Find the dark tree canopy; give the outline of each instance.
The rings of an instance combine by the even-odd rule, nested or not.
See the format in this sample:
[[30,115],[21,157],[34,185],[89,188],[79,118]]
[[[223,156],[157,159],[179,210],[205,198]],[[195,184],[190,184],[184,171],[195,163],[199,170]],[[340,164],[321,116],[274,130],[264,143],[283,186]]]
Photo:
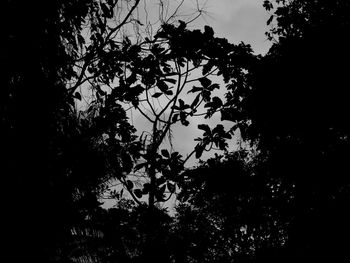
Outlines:
[[[350,43],[345,32],[349,32],[349,1],[275,1],[272,6],[270,1],[265,1],[265,7],[273,13],[269,22],[273,26],[267,36],[275,42],[267,54],[258,59],[251,69],[248,82],[251,88],[245,88],[244,92],[236,89],[235,95],[242,95],[241,99],[236,101],[230,110],[224,109],[222,113],[224,118],[234,121],[240,130],[244,140],[256,151],[253,168],[241,161],[244,168],[232,167],[240,158],[236,156],[232,159],[211,163],[209,162],[189,173],[188,186],[184,185],[182,194],[186,197],[184,205],[179,207],[179,219],[188,224],[183,233],[191,232],[194,236],[198,236],[196,246],[190,243],[184,244],[183,251],[187,251],[188,255],[209,261],[214,259],[210,251],[220,258],[218,263],[233,260],[228,250],[215,243],[227,233],[222,226],[223,222],[228,222],[237,215],[242,224],[232,223],[238,230],[244,222],[248,227],[246,237],[254,237],[250,244],[254,249],[241,253],[246,258],[238,258],[238,262],[254,261],[252,262],[307,262],[318,260],[339,261],[343,258],[349,258],[346,247],[349,243],[347,239],[349,231],[347,211],[350,203],[349,178],[350,171],[347,164],[350,159],[348,86],[347,76],[349,55],[346,51]],[[230,203],[240,196],[243,201],[257,205],[254,209],[248,205],[245,206],[224,202],[227,192],[231,194]],[[231,207],[253,212],[249,214],[231,213]],[[277,231],[264,224],[266,214]],[[254,227],[253,218],[261,227],[249,233]],[[259,238],[264,236],[266,230],[271,239],[264,237],[259,245]],[[200,247],[202,253],[196,252],[196,247]],[[273,233],[277,234],[278,239],[273,239]],[[250,180],[250,188],[245,188]],[[271,204],[266,200],[275,200]]]
[[82,125],[74,110],[74,99],[67,91],[66,82],[74,77],[74,46],[75,36],[81,29],[82,23],[91,9],[92,1],[22,1],[12,0],[3,2],[1,21],[4,26],[1,42],[2,47],[1,60],[1,97],[1,145],[3,188],[2,194],[4,224],[6,228],[4,238],[6,257],[13,262],[31,261],[36,262],[68,262],[69,246],[77,241],[72,240],[71,229],[76,225],[82,226],[89,213],[98,206],[99,185],[104,181],[104,156],[95,147],[88,127]]
[[[271,27],[266,37],[274,43],[266,55],[254,56],[248,44],[230,44],[226,39],[216,37],[208,25],[202,30],[188,30],[186,22],[164,23],[155,35],[142,39],[118,38],[123,26],[132,23],[141,26],[141,22],[132,16],[141,1],[77,0],[30,1],[10,0],[3,3],[4,14],[0,19],[4,28],[1,40],[0,112],[3,188],[2,193],[6,256],[13,262],[200,262],[310,262],[325,260],[337,263],[343,257],[348,258],[350,186],[350,131],[347,75],[350,43],[346,33],[350,31],[349,0],[289,0],[264,1],[264,6],[272,16],[267,22]],[[221,113],[221,121],[231,121],[233,127],[227,131],[222,124],[212,127],[204,123],[197,126],[204,133],[193,150],[187,157],[161,146],[175,122],[187,127],[201,108],[206,119]],[[152,134],[137,137],[129,119],[125,103],[138,110],[152,123]],[[215,148],[224,152],[189,170],[184,164],[193,155],[199,159],[206,150]],[[78,111],[76,105],[86,95],[80,90],[90,84],[94,98],[84,111]],[[244,146],[233,152],[228,152],[228,140],[238,131]],[[175,216],[159,206],[173,195],[177,196]],[[116,206],[108,210],[101,208],[101,198],[107,194],[116,201]],[[213,76],[222,77],[225,87],[225,98],[214,95],[220,85],[212,80]],[[155,100],[166,99],[170,102],[160,110],[152,107],[150,97]],[[141,107],[142,103],[148,103],[150,115]],[[121,187],[115,191],[109,187],[117,182]],[[189,79],[196,69],[201,77]],[[120,10],[120,2],[128,5],[126,10]],[[116,12],[126,12],[116,21]],[[141,171],[141,181],[133,175]],[[183,90],[188,91],[184,98],[179,96]]]
[[188,262],[254,262],[262,252],[281,249],[288,239],[286,232],[289,224],[294,195],[293,187],[259,172],[261,161],[254,155],[254,161],[248,152],[242,150],[223,156],[218,155],[195,169],[185,172],[185,181],[179,199],[182,203],[178,208],[177,222],[178,234],[183,240],[181,244],[182,252],[188,258]]
[[265,160],[260,173],[295,186],[294,192],[295,198],[288,231],[288,240],[285,247],[288,251],[275,260],[308,261],[320,260],[326,258],[330,261],[337,261],[346,255],[347,236],[349,232],[347,209],[349,202],[349,177],[350,171],[347,163],[350,159],[349,151],[350,147],[349,136],[350,129],[348,117],[349,108],[348,97],[349,86],[347,77],[349,54],[346,50],[350,43],[345,32],[349,32],[349,1],[278,1],[273,7],[265,0],[266,7],[274,12],[271,18],[272,29],[267,35],[276,41],[266,55],[260,59],[253,71],[252,90],[240,103],[241,115],[234,115],[232,111],[233,120],[244,120],[250,123],[242,134],[249,140],[256,145]]

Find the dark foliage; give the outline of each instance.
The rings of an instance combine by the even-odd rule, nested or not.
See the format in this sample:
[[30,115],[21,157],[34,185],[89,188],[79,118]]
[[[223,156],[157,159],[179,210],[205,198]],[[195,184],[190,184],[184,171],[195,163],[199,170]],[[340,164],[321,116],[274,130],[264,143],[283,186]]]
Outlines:
[[251,262],[263,251],[279,249],[283,246],[288,237],[286,233],[290,219],[290,210],[293,206],[294,190],[285,182],[279,181],[259,173],[261,162],[256,155],[253,160],[246,151],[237,151],[235,153],[210,159],[194,170],[187,171],[184,175],[186,179],[179,197],[181,204],[177,209],[177,233],[182,241],[180,246],[182,250],[181,254],[187,260],[183,262]]
[[[187,29],[184,21],[174,25],[164,24],[153,39],[135,45],[127,38],[120,41],[111,38],[129,17],[113,28],[108,26],[118,1],[31,1],[9,0],[3,3],[1,48],[0,105],[1,136],[2,214],[6,257],[11,262],[288,262],[338,261],[348,257],[350,186],[350,134],[348,93],[349,29],[349,0],[291,1],[264,1],[265,8],[273,13],[268,22],[273,27],[267,36],[274,44],[265,56],[253,56],[250,47],[244,44],[232,45],[226,39],[216,38],[212,29],[206,25],[204,31]],[[227,132],[221,124],[212,129],[206,124],[197,125],[203,133],[192,153],[199,159],[208,147],[224,150],[225,154],[201,163],[196,169],[185,169],[181,154],[159,148],[172,125],[178,122],[186,127],[202,102],[205,109],[204,115],[207,119],[220,110],[222,119],[233,121],[233,128]],[[148,141],[137,140],[122,103],[127,102],[137,109],[142,100],[140,96],[150,91],[152,98],[168,97],[170,113],[168,121],[161,120],[164,110],[153,115],[153,133]],[[117,201],[116,207],[108,210],[101,209],[99,199],[116,179],[133,199],[124,199],[122,191],[113,193]],[[83,97],[76,89],[89,81],[97,97],[84,113],[76,113],[75,102]],[[199,82],[186,93],[196,95],[189,105],[177,96],[184,88],[190,71],[200,68],[201,78],[189,80]],[[237,127],[248,149],[227,153],[227,141]],[[156,205],[166,200],[165,192],[178,197],[177,215],[172,217]],[[225,100],[211,95],[219,86],[207,77],[214,72],[223,77],[227,91]],[[127,176],[141,169],[151,180],[139,186]],[[90,46],[82,35],[83,25],[88,19]],[[111,87],[116,80],[118,84],[108,93],[101,89],[103,85]],[[148,206],[140,200],[148,194]],[[134,1],[130,13],[134,10],[140,1]],[[82,62],[81,71],[77,72],[77,61]]]
[[349,242],[346,238],[349,234],[348,215],[349,200],[350,170],[348,166],[350,147],[349,135],[350,131],[348,93],[349,86],[347,78],[349,55],[346,50],[350,43],[345,32],[349,32],[349,1],[275,1],[280,3],[274,11],[272,23],[276,24],[267,36],[277,41],[272,47],[267,55],[261,58],[253,72],[252,91],[241,103],[242,115],[237,120],[248,120],[251,124],[242,129],[245,138],[257,143],[258,148],[267,160],[259,172],[277,180],[286,180],[295,186],[295,198],[288,230],[288,240],[283,251],[265,252],[265,260],[270,260],[276,253],[275,261],[316,261],[321,260],[338,261],[342,258],[349,258],[345,249]]
[[74,100],[66,91],[66,82],[74,77],[73,65],[74,57],[68,49],[67,43],[71,43],[76,33],[81,30],[81,25],[89,10],[91,1],[82,2],[78,1],[22,1],[13,0],[2,3],[3,14],[0,19],[4,29],[1,40],[2,49],[1,56],[1,151],[2,161],[1,173],[3,181],[2,210],[5,232],[3,236],[6,253],[3,257],[12,262],[23,262],[27,261],[40,262],[69,262],[69,247],[73,242],[71,232],[72,226],[82,224],[90,213],[98,206],[98,186],[103,179],[104,160],[94,145],[85,128],[79,122],[73,108]]

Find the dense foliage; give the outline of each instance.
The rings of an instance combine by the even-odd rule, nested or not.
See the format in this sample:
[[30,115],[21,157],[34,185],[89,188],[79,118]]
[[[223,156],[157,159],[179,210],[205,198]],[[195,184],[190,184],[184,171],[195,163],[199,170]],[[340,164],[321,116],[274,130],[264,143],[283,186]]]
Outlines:
[[253,72],[253,89],[246,98],[240,102],[242,111],[240,116],[233,114],[232,120],[244,120],[251,124],[242,132],[246,139],[256,146],[264,162],[258,172],[262,178],[266,176],[278,182],[294,196],[292,208],[288,210],[289,216],[288,228],[286,233],[287,241],[282,249],[273,252],[276,260],[285,262],[325,260],[338,261],[342,258],[349,258],[346,254],[347,236],[349,232],[347,209],[349,202],[349,169],[347,163],[350,158],[349,151],[349,136],[350,128],[348,118],[349,106],[348,99],[347,62],[350,56],[345,51],[350,44],[345,32],[349,32],[349,1],[328,1],[276,1],[272,6],[265,0],[265,5],[273,12],[270,22],[273,29],[267,34],[275,42],[266,56],[262,57]]
[[[138,28],[144,26],[135,14],[140,1],[60,0],[34,2],[10,0],[4,3],[5,15],[0,18],[4,28],[1,57],[1,146],[3,166],[3,208],[5,249],[12,262],[284,262],[329,260],[336,262],[347,255],[349,230],[350,172],[348,165],[350,158],[350,136],[347,70],[349,58],[349,3],[345,0],[288,0],[264,1],[264,6],[272,16],[267,22],[272,28],[266,35],[273,44],[266,56],[254,56],[248,44],[230,44],[226,39],[216,37],[208,25],[202,30],[188,30],[187,22],[174,20],[175,13],[168,19],[159,19],[163,23],[154,35],[142,36]],[[198,144],[184,157],[171,146],[164,146],[174,127],[186,127],[200,117],[210,118],[216,114],[221,114],[221,120],[232,123],[228,130],[221,123],[213,127],[204,123],[197,125],[204,135],[195,139]],[[152,127],[138,136],[128,116],[131,109],[141,115]],[[185,166],[191,156],[201,159],[203,152],[216,149],[222,152],[190,169]],[[233,152],[228,152],[229,138],[241,135],[242,147]],[[176,195],[175,215],[160,206]],[[101,199],[107,197],[115,200],[116,206],[107,210],[102,208]],[[123,33],[130,24],[134,35],[126,37]],[[85,99],[89,100],[82,111],[77,109]],[[225,92],[224,98],[218,95],[219,88]]]
[[[71,251],[75,249],[77,241],[71,230],[76,227],[83,228],[90,215],[99,205],[98,199],[101,193],[101,188],[106,180],[105,153],[97,148],[91,126],[85,120],[81,120],[74,109],[74,98],[67,88],[67,84],[76,78],[75,63],[79,49],[76,43],[76,35],[80,33],[86,18],[94,11],[95,1],[38,1],[34,2],[13,0],[3,2],[4,15],[0,19],[5,28],[2,39],[1,70],[1,141],[3,188],[2,194],[4,224],[5,228],[4,239],[6,257],[13,262],[33,261],[38,262],[66,262],[71,260]],[[123,115],[119,115],[118,121],[123,121]]]

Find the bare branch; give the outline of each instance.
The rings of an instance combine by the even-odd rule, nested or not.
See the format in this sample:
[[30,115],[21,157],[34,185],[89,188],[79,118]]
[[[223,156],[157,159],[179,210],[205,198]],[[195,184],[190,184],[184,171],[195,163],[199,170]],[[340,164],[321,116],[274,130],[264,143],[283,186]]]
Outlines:
[[[121,23],[110,31],[107,36],[106,39],[107,40],[112,36],[114,32],[118,31],[127,21],[130,17],[139,4],[140,2],[140,0],[136,0],[135,3],[130,10]],[[105,45],[106,45],[107,41],[105,41],[104,45],[102,47]]]
[[170,20],[174,18],[183,4],[184,2],[184,0],[181,0],[181,1],[178,5],[173,13],[165,22],[165,23],[169,23]]
[[136,106],[136,108],[146,119],[152,123],[153,123],[153,120],[146,114],[139,108],[141,107]]
[[154,108],[150,102],[149,96],[148,91],[149,93],[149,87],[146,87],[145,94],[146,92],[146,101],[151,109],[153,114],[156,116],[157,116],[157,114]]
[[195,149],[193,150],[192,151],[189,155],[188,154],[185,160],[183,161],[183,165],[189,160],[191,156],[195,153]]
[[167,199],[166,199],[162,202],[166,202],[170,200],[170,199],[173,195],[173,193],[171,192]]

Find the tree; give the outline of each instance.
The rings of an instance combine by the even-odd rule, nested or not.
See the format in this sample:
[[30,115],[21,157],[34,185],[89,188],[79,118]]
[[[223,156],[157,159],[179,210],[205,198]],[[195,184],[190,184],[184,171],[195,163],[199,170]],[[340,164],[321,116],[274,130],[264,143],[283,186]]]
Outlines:
[[[20,208],[6,207],[13,227],[8,235],[9,239],[22,242],[11,250],[13,261],[20,261],[24,256],[37,261],[61,261],[82,260],[89,258],[92,254],[76,258],[70,255],[76,242],[80,246],[83,241],[98,233],[90,230],[96,222],[90,219],[99,211],[98,197],[112,179],[118,179],[135,198],[141,193],[133,189],[133,183],[124,176],[130,172],[135,160],[139,158],[141,144],[135,140],[134,129],[128,122],[124,110],[114,99],[138,103],[137,93],[134,89],[123,91],[124,86],[119,88],[112,94],[106,94],[100,85],[111,85],[116,78],[120,78],[118,85],[122,86],[122,73],[130,74],[129,70],[152,70],[148,77],[146,72],[139,72],[147,77],[156,78],[159,65],[144,66],[140,61],[134,61],[141,58],[139,47],[153,47],[158,43],[147,41],[134,45],[126,38],[119,43],[121,29],[130,23],[140,26],[141,22],[135,19],[134,12],[141,1],[56,1],[52,3],[23,3],[14,0],[5,2],[8,16],[4,22],[11,24],[6,30],[4,71],[1,116],[5,132],[4,143],[8,157],[6,161],[14,176],[7,176],[6,186],[16,185],[16,190],[20,193],[15,199],[16,203],[20,203],[24,195],[29,205],[24,205]],[[84,118],[78,118],[74,109],[74,104],[85,96],[77,91],[87,83],[91,84],[96,95],[100,97],[91,106]],[[162,193],[158,193],[153,182],[150,198],[162,200]],[[184,31],[187,38],[190,32],[185,31],[182,22],[181,27],[168,26],[169,30]],[[174,155],[174,160],[169,161],[169,165],[179,166],[179,155]],[[153,138],[154,146],[152,152],[157,152],[161,140]],[[172,54],[171,59],[181,58],[188,54]],[[207,28],[205,33],[209,39],[213,38],[211,29]],[[186,112],[179,113],[181,121],[186,122]],[[197,56],[194,52],[199,47],[193,47],[188,56]],[[176,185],[167,183],[169,190],[175,191]],[[211,101],[206,94],[207,102],[216,105],[219,100]],[[249,53],[249,50],[242,45],[237,49]],[[218,48],[221,43],[228,46],[224,39],[217,42]],[[215,133],[224,134],[223,128],[219,128]],[[160,155],[151,156],[152,164]],[[21,48],[29,40],[28,49]],[[14,253],[19,248],[24,250],[23,253]],[[31,30],[23,30],[22,25],[28,26]],[[31,242],[32,236],[36,236],[37,242]],[[155,182],[155,172],[151,172],[151,176]],[[21,216],[30,214],[30,219]],[[136,83],[129,78],[130,85]],[[132,65],[123,71],[128,63]],[[125,5],[129,5],[130,9],[124,9]],[[76,233],[89,233],[84,236]],[[134,62],[142,64],[133,66]],[[89,169],[85,166],[89,161]],[[151,169],[156,170],[153,163]],[[203,36],[198,30],[197,35]],[[170,18],[176,17],[176,12]],[[25,130],[26,136],[21,136]],[[178,48],[175,44],[172,49]],[[64,244],[68,240],[69,245]]]
[[[249,47],[242,44],[238,45],[229,44],[225,39],[215,38],[211,28],[206,27],[204,32],[197,30],[191,31],[186,29],[186,24],[180,20],[179,26],[169,25],[163,25],[162,29],[156,34],[154,40],[148,40],[138,45],[133,45],[126,40],[123,46],[125,61],[123,61],[125,70],[120,74],[119,83],[103,98],[97,98],[97,102],[101,103],[103,107],[107,108],[109,103],[122,102],[130,103],[131,107],[140,112],[145,119],[149,121],[152,127],[150,135],[144,134],[139,138],[143,142],[141,156],[143,161],[135,167],[134,171],[144,168],[150,180],[149,185],[149,191],[145,190],[144,193],[149,192],[149,206],[153,206],[157,200],[164,201],[162,197],[163,193],[156,194],[156,185],[163,187],[164,192],[166,183],[171,193],[175,190],[176,177],[188,159],[195,153],[198,159],[206,147],[212,148],[213,144],[223,151],[227,146],[224,140],[230,138],[234,131],[227,132],[221,124],[212,130],[205,123],[197,127],[204,131],[204,138],[199,138],[197,146],[185,159],[181,160],[181,156],[175,152],[171,153],[165,149],[160,151],[160,147],[173,126],[178,123],[187,126],[191,117],[204,116],[208,118],[220,109],[227,107],[227,103],[212,94],[215,89],[219,89],[220,85],[212,82],[209,77],[215,75],[222,75],[226,80],[244,77],[244,72],[249,66],[249,60],[254,60]],[[186,93],[195,95],[191,101],[187,102],[183,94]],[[157,109],[152,100],[159,99],[161,105]],[[198,77],[190,78],[190,74],[197,70]],[[141,198],[141,192],[138,191],[130,194],[135,197],[134,193]],[[205,109],[201,112],[197,112],[203,104]],[[158,172],[162,173],[162,179],[156,177]],[[239,59],[243,60],[247,56],[247,62],[240,63]],[[237,61],[237,65],[230,65],[231,61]],[[190,82],[199,85],[190,87]]]
[[[197,30],[191,31],[187,29],[185,22],[179,21],[178,25],[165,23],[152,40],[148,38],[140,43],[134,43],[126,37],[118,48],[118,70],[112,76],[115,83],[105,82],[99,78],[92,78],[93,85],[96,89],[96,98],[92,103],[88,111],[93,112],[94,120],[98,129],[101,146],[112,149],[109,167],[112,173],[119,172],[115,178],[122,187],[119,191],[112,190],[112,197],[121,198],[123,192],[127,191],[131,197],[140,207],[143,203],[142,196],[148,196],[147,204],[149,211],[144,220],[148,228],[148,233],[146,243],[150,247],[145,247],[144,251],[143,260],[152,258],[158,244],[152,241],[156,232],[156,223],[154,219],[155,205],[166,201],[178,191],[178,186],[182,179],[181,174],[188,159],[194,154],[200,158],[204,150],[210,151],[214,146],[221,150],[226,150],[227,146],[226,140],[231,138],[235,130],[225,131],[223,125],[218,125],[212,129],[207,124],[202,124],[197,127],[204,131],[203,138],[196,138],[199,142],[193,151],[184,158],[177,152],[160,148],[174,125],[179,124],[185,126],[189,125],[192,117],[204,116],[208,118],[221,109],[229,107],[232,102],[228,99],[224,101],[212,93],[221,86],[211,80],[212,76],[223,76],[225,82],[244,80],[250,66],[254,61],[250,47],[243,44],[236,45],[230,44],[224,39],[216,38],[212,29],[206,25],[204,32]],[[116,109],[121,110],[122,103],[139,112],[151,125],[151,133],[143,132],[137,141],[133,136],[129,146],[120,147],[124,135],[116,132],[123,130],[123,125],[116,126],[112,123],[116,120],[114,113]],[[96,63],[90,67],[95,67],[92,72],[101,72],[100,64]],[[103,85],[107,85],[109,90],[103,91]],[[159,107],[155,106],[153,99],[158,101]],[[230,88],[234,89],[235,85],[230,82]],[[116,160],[120,155],[120,163]],[[111,57],[116,55],[112,51]],[[191,78],[191,74],[198,75]],[[190,86],[193,82],[196,86]]]
[[268,251],[281,250],[288,239],[287,231],[290,218],[294,195],[293,187],[282,179],[272,178],[267,174],[260,173],[265,162],[258,153],[242,149],[222,156],[218,155],[199,166],[191,170],[186,171],[184,175],[186,179],[181,188],[177,210],[175,235],[180,239],[179,254],[186,258],[186,262],[255,262],[262,257],[261,254]]
[[[248,158],[254,165],[250,165],[237,156],[226,159],[219,157],[189,172],[181,193],[183,202],[178,209],[178,231],[182,246],[179,253],[189,261],[208,261],[229,262],[235,259],[245,262],[284,262],[326,260],[333,261],[348,257],[346,247],[349,230],[347,209],[350,199],[348,188],[349,184],[347,163],[349,159],[349,124],[347,120],[348,106],[346,92],[346,68],[342,67],[349,57],[344,52],[349,43],[344,34],[348,31],[349,23],[347,15],[349,5],[347,1],[275,1],[280,5],[276,7],[266,0],[264,5],[273,13],[268,22],[273,26],[267,36],[275,42],[267,55],[259,58],[250,71],[249,85],[239,93],[243,96],[234,103],[232,109],[225,109],[221,112],[226,118],[233,121],[240,129],[248,151],[257,150],[257,154]],[[237,241],[235,245],[225,247],[231,240]],[[236,254],[230,255],[232,247],[237,248]],[[227,225],[237,232],[228,231]],[[219,240],[224,240],[223,244],[218,245]],[[239,211],[231,210],[240,207]]]
[[[345,175],[350,173],[346,163],[349,158],[349,124],[347,120],[348,105],[347,100],[346,67],[341,66],[349,59],[348,54],[344,52],[349,43],[344,34],[349,28],[349,21],[348,17],[349,5],[348,1],[277,1],[277,6],[265,1],[266,7],[273,12],[270,22],[273,28],[268,34],[271,40],[276,41],[266,56],[260,59],[253,71],[252,89],[238,107],[243,110],[238,117],[232,113],[232,121],[240,120],[249,124],[243,132],[247,139],[257,143],[259,149],[267,160],[263,173],[268,173],[273,178],[283,178],[292,185],[295,185],[295,196],[292,220],[288,232],[289,239],[286,245],[287,252],[282,256],[291,260],[338,259],[345,255],[346,233],[350,230],[345,222],[349,219],[345,214],[346,206],[349,202],[348,179]],[[341,233],[331,228],[336,224],[342,229]]]
[[[87,223],[87,219],[99,205],[98,199],[106,179],[104,155],[96,148],[92,128],[77,117],[74,107],[74,101],[78,95],[67,91],[67,83],[76,79],[75,64],[79,50],[76,37],[80,33],[87,18],[96,12],[96,7],[103,7],[96,1],[44,1],[30,2],[11,0],[4,3],[5,15],[0,19],[5,26],[2,44],[4,48],[1,57],[1,129],[4,133],[1,139],[3,161],[4,189],[2,199],[5,204],[3,208],[6,228],[5,243],[10,247],[5,249],[12,262],[19,262],[31,260],[38,262],[67,262],[71,261],[68,243],[74,245],[76,237],[72,236],[71,230]],[[123,116],[117,115],[122,123]],[[89,170],[85,165],[89,161]],[[4,201],[10,198],[11,202]]]

